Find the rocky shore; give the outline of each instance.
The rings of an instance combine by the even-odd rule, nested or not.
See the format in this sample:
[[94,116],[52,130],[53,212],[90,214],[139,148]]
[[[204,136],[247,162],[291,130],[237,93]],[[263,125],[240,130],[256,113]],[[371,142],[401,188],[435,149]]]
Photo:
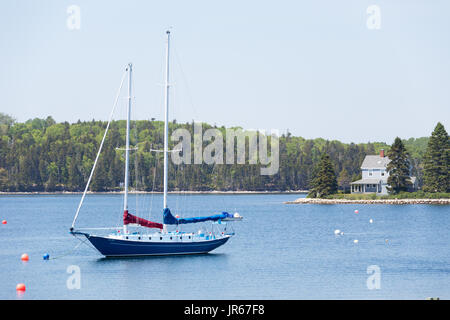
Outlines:
[[337,199],[329,199],[307,198],[300,198],[296,200],[284,202],[286,204],[433,204],[446,205],[450,204],[450,199],[385,199],[363,200]]

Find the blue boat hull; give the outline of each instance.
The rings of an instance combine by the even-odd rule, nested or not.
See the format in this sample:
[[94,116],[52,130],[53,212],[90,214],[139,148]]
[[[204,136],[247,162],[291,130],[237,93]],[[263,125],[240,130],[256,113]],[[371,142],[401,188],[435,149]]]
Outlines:
[[161,242],[163,243],[142,241],[122,240],[84,234],[86,237],[101,254],[107,257],[135,256],[158,255],[171,255],[207,253],[226,243],[228,241],[229,237],[218,239],[195,242],[176,242],[172,243],[168,242]]

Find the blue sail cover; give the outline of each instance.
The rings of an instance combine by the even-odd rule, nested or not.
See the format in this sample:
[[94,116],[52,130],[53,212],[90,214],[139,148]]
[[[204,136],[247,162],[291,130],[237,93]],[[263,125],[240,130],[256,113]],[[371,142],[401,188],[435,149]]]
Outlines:
[[227,218],[233,217],[233,215],[226,212],[223,212],[220,214],[209,216],[202,217],[182,218],[175,218],[171,213],[169,208],[165,208],[163,212],[163,220],[164,224],[172,225],[177,224],[182,224],[195,223],[207,221],[215,221]]

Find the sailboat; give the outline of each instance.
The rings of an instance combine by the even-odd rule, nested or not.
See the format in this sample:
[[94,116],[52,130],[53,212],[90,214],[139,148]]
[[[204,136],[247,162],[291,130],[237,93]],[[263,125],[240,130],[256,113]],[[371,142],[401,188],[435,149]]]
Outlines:
[[[141,218],[130,213],[128,209],[129,177],[130,126],[132,76],[132,63],[127,65],[116,100],[91,172],[70,229],[70,233],[75,236],[83,236],[103,255],[107,257],[115,257],[161,255],[197,254],[207,253],[225,244],[235,233],[226,230],[226,224],[231,221],[239,221],[244,218],[237,213],[231,214],[227,212],[223,212],[208,216],[185,218],[179,218],[178,214],[174,216],[168,206],[167,198],[168,190],[168,152],[168,125],[169,103],[169,65],[170,31],[167,31],[165,81],[165,93],[164,160],[163,209],[162,213],[163,223],[159,223]],[[125,75],[128,75],[128,100],[126,134],[125,161],[123,214],[123,227],[109,228],[74,228],[90,183],[99,156],[106,136],[124,79]],[[177,226],[185,224],[196,223],[210,221],[215,225],[223,228],[222,231],[217,228],[210,232],[183,232],[179,230],[168,231],[168,226]],[[132,232],[132,227],[145,227],[153,230],[153,232]],[[90,231],[105,230],[115,230],[107,235],[96,235]]]

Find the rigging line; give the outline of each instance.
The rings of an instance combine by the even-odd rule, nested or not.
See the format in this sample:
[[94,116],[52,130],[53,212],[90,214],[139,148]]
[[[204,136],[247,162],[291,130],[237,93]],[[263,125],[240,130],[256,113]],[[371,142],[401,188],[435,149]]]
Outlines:
[[98,252],[94,246],[89,242],[87,238],[83,240],[81,240],[78,238],[76,238],[80,241],[81,241],[82,244],[86,244],[86,245],[97,253],[98,253]]
[[157,167],[159,163],[159,159],[158,155],[155,155],[155,167],[153,171],[153,179],[151,197],[150,204],[149,221],[152,215],[153,207],[153,202],[155,190],[155,185],[156,177]]
[[72,249],[68,251],[64,254],[63,255],[49,258],[49,260],[53,260],[58,259],[64,257],[68,255],[78,248],[79,246],[87,241],[87,239],[83,241],[76,237],[80,242],[81,243],[79,243]]
[[120,85],[118,90],[116,96],[109,118],[107,126],[104,134],[96,157],[89,177],[84,191],[78,207],[74,218],[72,224],[71,229],[73,229],[79,214],[82,205],[88,189],[98,160],[108,131],[109,127],[111,123],[114,112],[118,101],[125,77],[128,72],[128,67],[127,67],[122,77]]
[[[184,163],[183,166],[183,193],[184,191],[183,200],[184,207],[185,209],[187,206],[187,192],[188,190],[186,176],[186,171],[187,167]],[[183,214],[186,210],[184,209]]]
[[[179,209],[179,205],[180,195],[178,191],[175,196],[176,196],[175,207],[176,208],[175,211],[178,215],[180,214]],[[173,179],[174,181],[175,188],[177,188],[177,179],[176,179],[178,175],[178,167],[177,165],[173,165],[174,171],[175,171]]]
[[[135,208],[137,216],[139,214],[139,210],[138,201],[140,200],[139,195],[137,191],[139,191],[138,186],[138,181],[139,177],[138,170],[138,148],[139,142],[138,144],[137,127],[137,120],[135,120],[134,123],[134,136],[135,140],[134,143],[136,147],[135,156],[135,163],[134,167],[135,173]],[[134,106],[136,106],[136,99],[137,98],[133,97],[134,102]]]

